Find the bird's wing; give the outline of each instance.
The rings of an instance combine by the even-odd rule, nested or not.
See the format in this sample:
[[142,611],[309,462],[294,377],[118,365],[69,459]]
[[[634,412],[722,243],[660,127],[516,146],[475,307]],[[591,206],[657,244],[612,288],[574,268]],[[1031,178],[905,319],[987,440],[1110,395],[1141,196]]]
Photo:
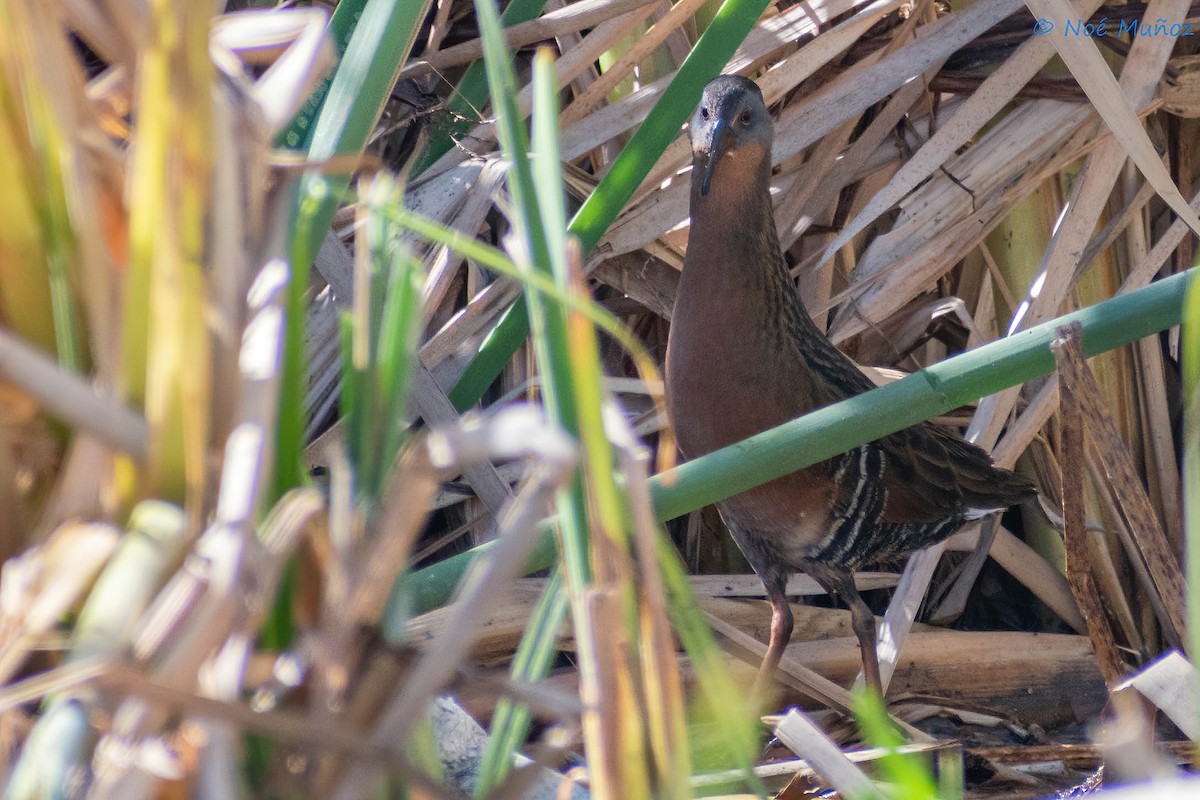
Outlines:
[[884,516],[885,521],[902,522],[943,519],[950,516],[975,517],[1015,504],[1033,491],[1032,483],[1009,471],[995,467],[987,453],[937,425],[923,423],[882,439],[880,443],[887,454],[890,468],[884,475],[889,497]]

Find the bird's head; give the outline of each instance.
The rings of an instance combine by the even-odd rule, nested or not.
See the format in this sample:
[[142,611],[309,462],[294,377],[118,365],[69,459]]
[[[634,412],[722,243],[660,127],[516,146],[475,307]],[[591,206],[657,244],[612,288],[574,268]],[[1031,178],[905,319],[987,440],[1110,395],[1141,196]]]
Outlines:
[[744,161],[746,167],[755,166],[769,156],[773,139],[773,126],[760,89],[753,81],[736,75],[722,75],[709,82],[704,88],[699,106],[691,118],[689,132],[693,158],[693,183],[698,182],[701,196],[709,193],[718,164],[724,160]]

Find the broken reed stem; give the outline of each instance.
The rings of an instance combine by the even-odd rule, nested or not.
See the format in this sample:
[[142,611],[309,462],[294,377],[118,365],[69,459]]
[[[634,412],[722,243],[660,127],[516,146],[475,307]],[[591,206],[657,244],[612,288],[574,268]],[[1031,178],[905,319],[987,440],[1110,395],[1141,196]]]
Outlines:
[[1087,535],[1084,502],[1084,429],[1081,403],[1078,397],[1078,375],[1081,368],[1085,369],[1079,335],[1078,323],[1059,328],[1059,336],[1050,344],[1057,362],[1060,381],[1060,452],[1066,573],[1072,592],[1083,615],[1101,673],[1110,689],[1124,677],[1125,667],[1118,653],[1111,625],[1090,570],[1086,539]]
[[1103,466],[1107,485],[1101,488],[1110,495],[1122,523],[1118,528],[1131,563],[1154,607],[1165,637],[1173,646],[1182,648],[1186,631],[1186,588],[1181,568],[1171,548],[1164,530],[1151,504],[1128,449],[1101,397],[1096,380],[1086,362],[1077,332],[1064,362],[1070,367],[1070,376],[1075,381],[1074,396],[1079,401],[1092,453]]

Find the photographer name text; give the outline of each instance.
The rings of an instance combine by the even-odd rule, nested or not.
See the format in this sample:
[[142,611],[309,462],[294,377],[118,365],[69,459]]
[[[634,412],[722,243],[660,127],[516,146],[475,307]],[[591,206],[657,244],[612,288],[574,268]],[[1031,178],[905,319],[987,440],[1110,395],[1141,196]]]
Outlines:
[[[1186,37],[1194,35],[1193,23],[1171,23],[1161,18],[1151,22],[1136,20],[1118,20],[1111,21],[1104,18],[1094,22],[1087,20],[1067,20],[1060,31],[1064,37],[1081,37],[1094,38],[1110,36],[1140,36],[1151,37],[1155,36]],[[1043,18],[1036,21],[1033,27],[1034,35],[1045,35],[1053,33],[1057,27],[1053,21]]]

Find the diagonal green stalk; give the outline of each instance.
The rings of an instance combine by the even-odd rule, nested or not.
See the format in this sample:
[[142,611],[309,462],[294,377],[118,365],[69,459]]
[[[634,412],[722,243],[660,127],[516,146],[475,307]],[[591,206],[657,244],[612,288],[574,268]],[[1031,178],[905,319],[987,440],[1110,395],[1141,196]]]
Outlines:
[[[690,115],[705,84],[719,73],[766,8],[766,0],[726,0],[658,102],[570,223],[569,232],[577,237],[585,254],[595,246]],[[527,309],[519,298],[504,316],[449,395],[456,407],[465,410],[476,403],[515,352],[529,331]]]
[[[956,408],[977,399],[1053,371],[1054,362],[1048,346],[1057,327],[1075,321],[1081,322],[1085,354],[1091,357],[1179,324],[1183,316],[1183,298],[1194,269],[1047,322],[1009,338],[992,342],[912,374],[896,382],[827,407],[651,478],[658,519],[671,519],[767,481]],[[419,605],[451,589],[480,548],[423,569],[416,575],[427,594],[415,598]],[[542,569],[550,562],[531,559],[530,569]],[[552,548],[539,548],[538,554],[553,554]]]

